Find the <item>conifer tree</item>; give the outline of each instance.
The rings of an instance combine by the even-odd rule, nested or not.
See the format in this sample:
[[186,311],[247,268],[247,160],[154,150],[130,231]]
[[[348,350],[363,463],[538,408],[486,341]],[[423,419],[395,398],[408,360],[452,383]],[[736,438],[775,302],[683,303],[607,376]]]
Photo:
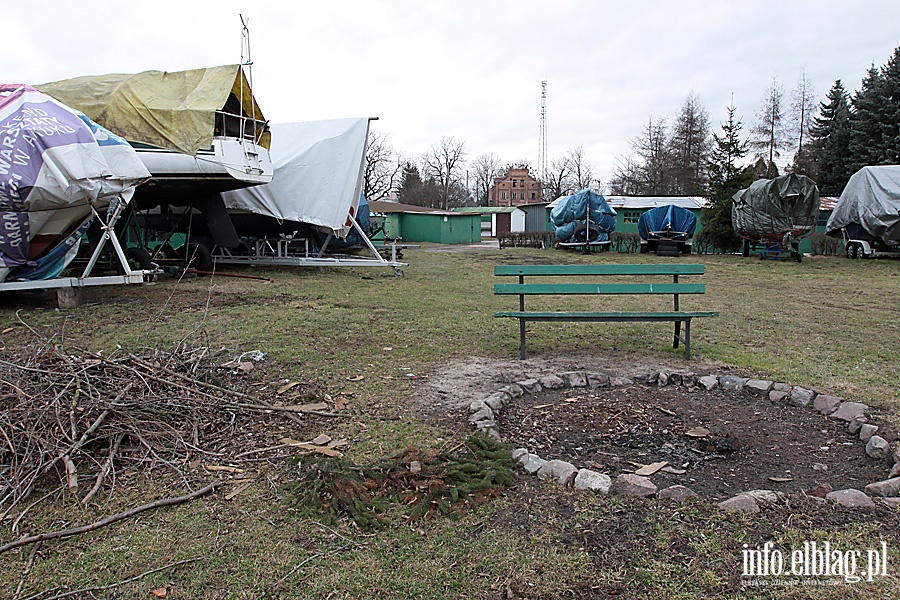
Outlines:
[[721,126],[722,130],[721,135],[713,133],[713,143],[708,164],[708,182],[706,196],[710,205],[701,212],[702,233],[723,253],[732,252],[739,247],[740,241],[733,231],[731,213],[734,195],[753,180],[752,167],[745,167],[740,164],[749,152],[749,145],[747,141],[741,141],[740,134],[743,124],[735,118],[736,108],[730,105],[727,109],[727,119]]
[[850,115],[849,96],[840,80],[836,80],[826,97],[827,101],[820,104],[819,116],[815,118],[811,130],[814,149],[815,162],[818,168],[818,186],[822,195],[831,196],[839,195],[842,191],[852,173],[850,146]]

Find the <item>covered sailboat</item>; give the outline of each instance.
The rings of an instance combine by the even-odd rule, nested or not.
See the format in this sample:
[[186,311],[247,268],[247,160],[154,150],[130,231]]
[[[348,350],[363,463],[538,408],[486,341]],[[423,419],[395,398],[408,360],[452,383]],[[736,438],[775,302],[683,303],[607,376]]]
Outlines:
[[609,244],[609,235],[616,229],[616,212],[606,201],[603,195],[588,189],[583,189],[575,194],[559,198],[549,206],[551,210],[550,219],[555,228],[556,241],[558,246],[604,246]]
[[691,241],[696,229],[697,219],[693,212],[674,203],[653,208],[641,214],[638,220],[638,232],[641,239],[641,252],[658,252],[662,246],[669,248],[676,254],[681,253],[691,253]]
[[0,281],[52,279],[60,274],[76,255],[81,237],[95,218],[114,204],[116,215],[131,198],[137,186],[151,175],[126,141],[93,121],[86,116],[28,85],[8,84],[0,86],[0,218]]
[[743,256],[748,256],[752,247],[763,247],[762,258],[771,257],[778,258],[786,254],[800,262],[799,239],[814,232],[818,221],[820,202],[819,191],[814,181],[803,175],[790,174],[770,179],[759,179],[733,196],[732,217],[733,230],[744,240]]

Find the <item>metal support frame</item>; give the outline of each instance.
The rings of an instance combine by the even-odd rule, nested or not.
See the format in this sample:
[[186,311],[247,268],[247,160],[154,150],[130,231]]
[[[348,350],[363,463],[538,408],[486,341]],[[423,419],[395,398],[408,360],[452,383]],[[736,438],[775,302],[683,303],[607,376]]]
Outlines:
[[[105,224],[102,218],[92,206],[92,210],[95,216],[102,224],[103,235],[93,252],[88,263],[80,277],[60,277],[52,279],[28,281],[11,281],[0,283],[0,291],[32,290],[93,287],[93,286],[138,284],[146,282],[144,278],[162,272],[158,270],[150,271],[132,271],[120,243],[114,231],[114,227],[126,205],[121,199],[115,198],[110,204],[108,220]],[[107,241],[111,243],[123,269],[123,275],[107,276],[91,276],[105,246]]]
[[[327,256],[320,252],[312,256],[310,255],[309,242],[306,238],[265,238],[255,241],[252,254],[236,254],[227,248],[215,247],[212,258],[216,264],[290,266],[348,266],[357,267],[380,266],[391,267],[399,277],[403,274],[400,268],[409,264],[396,260],[396,246],[391,244],[391,259],[384,259],[354,219],[351,222],[374,257],[366,257],[347,255],[337,255]],[[297,244],[302,244],[302,248],[297,248]],[[330,235],[326,243],[332,240]]]

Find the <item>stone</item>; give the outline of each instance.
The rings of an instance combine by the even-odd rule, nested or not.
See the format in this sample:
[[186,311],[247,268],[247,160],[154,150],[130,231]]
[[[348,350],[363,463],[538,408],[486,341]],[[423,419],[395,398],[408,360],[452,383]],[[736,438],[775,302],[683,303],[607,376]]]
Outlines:
[[575,466],[568,462],[556,459],[546,462],[537,472],[537,476],[542,479],[550,479],[555,480],[563,486],[567,486],[575,477],[578,470]]
[[519,449],[514,449],[511,454],[513,459],[515,460],[519,460],[522,456],[527,456],[528,452],[526,448],[517,448]]
[[824,472],[828,470],[828,466],[826,464],[822,463],[814,463],[811,470],[819,472]]
[[683,378],[681,374],[677,373],[672,373],[669,377],[669,383],[674,386],[680,386],[683,382]]
[[873,459],[880,460],[887,458],[890,453],[890,447],[887,441],[883,438],[877,435],[873,435],[867,442],[865,450],[867,455]]
[[822,414],[829,415],[836,411],[843,399],[835,396],[819,394],[813,399],[813,408]]
[[866,423],[867,424],[862,424],[859,430],[859,439],[864,442],[868,442],[871,437],[878,431],[878,427],[874,425]]
[[871,496],[892,497],[900,495],[900,477],[894,477],[883,481],[872,483],[865,487],[865,492]]
[[666,386],[669,382],[669,374],[661,372],[657,377],[657,384],[660,388]]
[[487,397],[482,401],[490,408],[496,412],[501,410],[504,402],[509,401],[511,398],[506,394],[501,392],[497,392]]
[[484,421],[488,420],[493,421],[494,419],[493,413],[490,408],[485,405],[485,406],[476,412],[470,415],[469,420],[470,423],[474,424],[480,421]]
[[850,508],[874,508],[875,504],[871,498],[862,491],[855,489],[845,489],[831,492],[825,495],[826,500],[834,501],[843,506]]
[[502,442],[502,440],[499,429],[495,426],[487,427],[487,434],[498,442]]
[[749,380],[748,378],[745,378],[733,376],[725,376],[719,378],[720,384],[725,390],[741,391]]
[[546,389],[560,389],[565,387],[565,381],[560,377],[556,375],[551,375],[542,377],[538,380],[541,386]]
[[610,377],[610,386],[617,387],[626,387],[634,385],[634,380],[624,377]]
[[696,374],[692,372],[688,372],[681,375],[682,383],[685,387],[696,387]]
[[865,417],[865,412],[869,407],[865,404],[857,402],[844,402],[839,405],[839,407],[828,417],[849,422],[853,421],[861,417]]
[[769,400],[774,403],[780,403],[786,400],[789,396],[788,392],[776,390],[769,391]]
[[719,386],[719,382],[718,377],[711,375],[700,377],[699,382],[706,390],[711,391]]
[[612,480],[608,475],[587,469],[579,469],[573,482],[574,489],[589,490],[599,492],[605,494],[609,493],[612,485]]
[[519,460],[526,472],[533,475],[548,462],[537,455],[529,453],[519,459]]
[[773,383],[773,391],[785,392],[790,394],[792,387],[790,384],[779,382]]
[[791,403],[795,405],[795,406],[804,407],[808,406],[811,402],[815,394],[814,391],[796,386],[794,386],[791,391]]
[[507,394],[512,398],[516,398],[520,397],[524,395],[524,390],[519,386],[515,384],[509,384],[498,390]]
[[752,490],[747,492],[743,492],[742,495],[750,496],[759,503],[760,502],[764,502],[772,504],[779,502],[781,496],[779,493],[771,490]]
[[760,511],[758,503],[753,497],[741,494],[719,503],[718,507],[722,510],[730,512],[741,512],[756,513]]
[[814,487],[804,492],[806,495],[818,498],[823,499],[825,498],[827,494],[833,491],[833,487],[827,483],[821,483]]
[[537,379],[526,379],[515,383],[519,386],[524,390],[531,393],[537,393],[542,391],[542,387]]
[[686,486],[680,485],[674,485],[663,489],[658,492],[658,498],[663,499],[667,499],[681,501],[691,498],[699,498],[698,494]]
[[852,434],[858,434],[863,424],[867,423],[867,418],[864,416],[860,417],[857,417],[849,421],[848,426],[848,431]]
[[889,507],[895,509],[900,507],[900,497],[893,497],[891,498],[879,498],[878,500]]
[[583,372],[566,372],[559,375],[564,380],[566,385],[571,388],[584,387],[588,386],[587,378]]
[[621,495],[645,497],[651,496],[656,494],[658,489],[656,485],[646,477],[632,474],[621,474],[616,479],[613,489],[617,494]]
[[56,289],[57,301],[57,307],[64,310],[78,308],[83,303],[83,287],[61,287]]
[[896,443],[892,454],[892,458],[893,462],[898,463],[900,463],[900,443],[898,443],[897,445]]
[[772,389],[774,385],[774,382],[766,380],[754,379],[749,379],[746,384],[745,387],[747,391],[755,395],[762,396],[766,396]]
[[890,478],[900,477],[900,463],[895,463],[892,467],[888,476]]
[[[496,429],[496,422],[492,419],[484,420],[478,421],[473,424],[477,430],[482,431]],[[491,437],[496,437],[495,435]]]
[[658,382],[659,373],[654,371],[649,372],[635,375],[633,379],[637,383],[645,385],[654,385]]
[[599,373],[587,373],[586,375],[590,387],[592,388],[609,387],[609,376]]
[[473,400],[470,404],[468,409],[470,413],[474,414],[487,407],[487,406],[483,400]]

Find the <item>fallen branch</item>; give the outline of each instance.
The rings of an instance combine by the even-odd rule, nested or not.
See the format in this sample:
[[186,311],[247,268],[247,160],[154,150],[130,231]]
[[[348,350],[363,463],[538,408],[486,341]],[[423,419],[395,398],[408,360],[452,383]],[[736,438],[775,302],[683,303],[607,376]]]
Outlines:
[[116,437],[116,439],[110,450],[108,457],[101,468],[93,487],[82,500],[83,504],[87,506],[92,498],[99,490],[102,484],[109,472],[112,466],[113,459],[119,448],[124,438],[124,433],[119,433]]
[[[139,580],[146,576],[178,566],[201,560],[208,556],[202,556],[189,559],[173,562],[166,565],[149,570],[127,579],[105,586],[97,586],[73,590],[41,599],[42,600],[60,600],[64,598],[100,591],[108,590],[117,587]],[[43,591],[22,600],[36,600],[53,589],[59,589],[53,587],[52,589]]]
[[151,509],[180,504],[205,495],[213,491],[217,486],[221,485],[221,481],[215,480],[207,486],[194,492],[179,497],[162,499],[113,515],[93,524],[31,536],[0,546],[0,554],[13,549],[33,543],[53,539],[66,538],[96,530]]

